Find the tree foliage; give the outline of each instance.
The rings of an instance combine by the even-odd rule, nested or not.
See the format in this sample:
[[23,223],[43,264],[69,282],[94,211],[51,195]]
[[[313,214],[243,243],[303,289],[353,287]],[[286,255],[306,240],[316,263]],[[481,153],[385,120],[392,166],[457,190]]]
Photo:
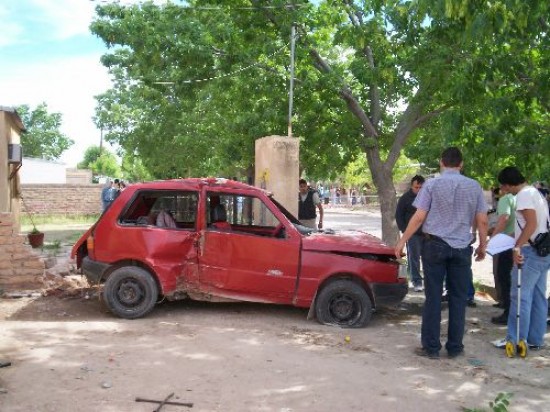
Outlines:
[[42,103],[33,109],[28,105],[22,105],[16,108],[16,109],[27,131],[21,135],[21,142],[25,156],[54,160],[59,159],[63,152],[71,147],[74,143],[74,141],[62,133],[60,129],[62,122],[62,115],[59,113],[49,113],[48,108],[46,103]]
[[532,180],[547,179],[550,174],[550,163],[547,159],[550,148],[550,55],[548,51],[550,45],[549,26],[550,6],[548,2],[506,0],[489,2],[473,1],[447,1],[423,2],[425,7],[431,7],[433,17],[461,26],[461,40],[469,66],[457,79],[456,97],[457,103],[431,124],[429,128],[415,138],[407,148],[407,153],[434,167],[441,141],[462,147],[466,153],[466,171],[487,186],[494,184],[496,173],[506,165],[515,164]]
[[[408,158],[420,158],[429,166],[435,162],[442,148],[455,143],[464,149],[470,174],[480,178],[494,174],[494,167],[479,166],[501,143],[528,140],[538,145],[537,134],[547,129],[548,57],[541,55],[548,43],[548,6],[535,1],[423,0],[412,1],[384,0],[295,1],[291,7],[283,0],[188,1],[185,6],[168,3],[160,7],[149,3],[127,7],[116,4],[98,6],[92,29],[112,50],[101,59],[117,80],[114,88],[99,97],[97,120],[108,131],[107,138],[143,160],[144,166],[156,177],[173,177],[193,174],[244,175],[253,165],[254,139],[270,134],[286,134],[289,67],[288,44],[292,24],[297,28],[294,113],[293,132],[302,139],[300,163],[314,179],[336,176],[361,150],[381,200],[383,239],[392,243],[398,235],[394,224],[395,192],[393,181],[396,165],[406,144]],[[503,149],[497,154],[501,160],[517,161],[520,151]]]
[[115,155],[104,148],[100,148],[99,146],[89,146],[84,153],[84,159],[76,167],[80,169],[91,169],[94,176],[121,177],[121,169],[118,163]]

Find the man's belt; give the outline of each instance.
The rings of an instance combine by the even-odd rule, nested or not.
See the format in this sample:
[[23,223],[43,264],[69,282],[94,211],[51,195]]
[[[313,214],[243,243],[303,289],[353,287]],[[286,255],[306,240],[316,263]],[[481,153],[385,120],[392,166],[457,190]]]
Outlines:
[[431,240],[435,240],[446,243],[443,239],[437,236],[431,234],[425,233],[423,233],[423,237],[426,239]]

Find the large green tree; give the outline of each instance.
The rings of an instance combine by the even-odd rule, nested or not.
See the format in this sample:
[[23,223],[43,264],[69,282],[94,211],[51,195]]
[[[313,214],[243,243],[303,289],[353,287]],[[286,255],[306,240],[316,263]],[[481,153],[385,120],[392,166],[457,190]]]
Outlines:
[[42,103],[33,109],[28,105],[22,105],[16,108],[17,111],[27,131],[21,135],[21,141],[24,155],[30,157],[34,157],[52,160],[59,159],[63,152],[71,147],[75,142],[60,131],[62,123],[62,115],[59,113],[50,113],[46,103]]
[[530,180],[547,179],[550,174],[550,163],[547,159],[550,148],[550,40],[549,32],[550,3],[533,0],[524,1],[508,0],[488,2],[457,0],[424,1],[426,7],[430,7],[432,15],[447,19],[462,28],[461,38],[464,45],[464,58],[468,59],[470,66],[455,82],[455,92],[458,103],[433,122],[422,134],[415,137],[407,148],[407,153],[432,167],[436,165],[437,153],[441,143],[458,145],[466,151],[466,172],[474,176],[487,186],[495,183],[497,173],[504,166],[514,164],[521,168]]
[[105,176],[113,178],[121,177],[121,169],[114,154],[104,148],[94,145],[87,148],[84,153],[84,157],[82,161],[78,163],[77,168],[82,169],[90,169],[95,176]]
[[[426,138],[437,153],[449,142],[457,142],[472,154],[475,143],[484,137],[466,128],[453,127],[458,116],[469,127],[497,96],[488,96],[482,72],[491,66],[492,41],[503,42],[504,37],[484,35],[478,38],[469,31],[474,23],[467,17],[486,12],[494,2],[440,0],[432,8],[428,1],[373,0],[327,0],[314,3],[248,0],[188,1],[190,7],[172,4],[157,6],[150,3],[129,7],[110,5],[98,7],[93,29],[113,50],[102,59],[117,79],[116,87],[99,97],[98,118],[108,131],[107,138],[142,156],[147,167],[155,174],[174,175],[245,170],[253,163],[253,139],[270,134],[286,134],[287,86],[289,75],[287,45],[293,24],[297,30],[294,134],[302,137],[301,162],[311,176],[324,177],[341,168],[361,150],[365,157],[381,202],[383,239],[393,243],[397,236],[393,215],[395,208],[394,170],[403,148],[411,138],[420,146]],[[520,49],[522,39],[528,44],[538,31],[510,32]],[[545,19],[544,10],[536,9],[537,16]],[[441,136],[445,129],[453,130],[451,136]],[[519,17],[506,15],[510,21]],[[511,0],[497,3],[519,3]]]

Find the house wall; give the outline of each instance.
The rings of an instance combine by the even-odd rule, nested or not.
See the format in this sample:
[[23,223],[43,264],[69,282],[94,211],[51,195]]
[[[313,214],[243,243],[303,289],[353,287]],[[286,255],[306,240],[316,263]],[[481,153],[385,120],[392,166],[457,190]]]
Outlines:
[[20,133],[23,127],[18,116],[15,112],[0,110],[0,212],[11,212],[15,214],[15,224],[18,224],[19,203],[18,192],[20,187],[19,182],[19,175],[17,171],[17,166],[12,164],[8,164],[8,144],[20,144]]
[[8,212],[0,212],[0,289],[4,292],[19,290],[36,290],[44,287],[43,279],[44,275],[45,265],[44,261],[39,256],[34,253],[29,245],[25,244],[26,237],[15,228],[13,214]]
[[102,206],[100,197],[103,186],[98,184],[21,184],[23,202],[21,206],[22,213],[31,213],[41,215],[88,215],[99,214],[102,210]]

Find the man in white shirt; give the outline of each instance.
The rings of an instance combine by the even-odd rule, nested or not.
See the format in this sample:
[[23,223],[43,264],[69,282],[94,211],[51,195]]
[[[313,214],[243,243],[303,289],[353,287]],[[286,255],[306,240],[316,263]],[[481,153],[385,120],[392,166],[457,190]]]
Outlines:
[[[550,255],[543,257],[538,255],[532,243],[538,235],[548,231],[549,214],[548,205],[535,187],[527,184],[525,178],[517,168],[511,166],[503,169],[498,176],[498,180],[504,189],[516,196],[515,246],[513,250],[513,256],[515,265],[512,274],[512,281],[511,298],[506,341],[519,344],[522,340],[532,349],[541,348],[544,344],[544,336],[546,332],[546,322],[548,310],[548,303],[546,296],[547,275],[550,268]],[[522,265],[521,290],[521,297],[519,313],[519,337],[517,331],[518,288],[514,287],[518,282],[518,265]],[[507,351],[507,356],[514,356],[514,354]]]

